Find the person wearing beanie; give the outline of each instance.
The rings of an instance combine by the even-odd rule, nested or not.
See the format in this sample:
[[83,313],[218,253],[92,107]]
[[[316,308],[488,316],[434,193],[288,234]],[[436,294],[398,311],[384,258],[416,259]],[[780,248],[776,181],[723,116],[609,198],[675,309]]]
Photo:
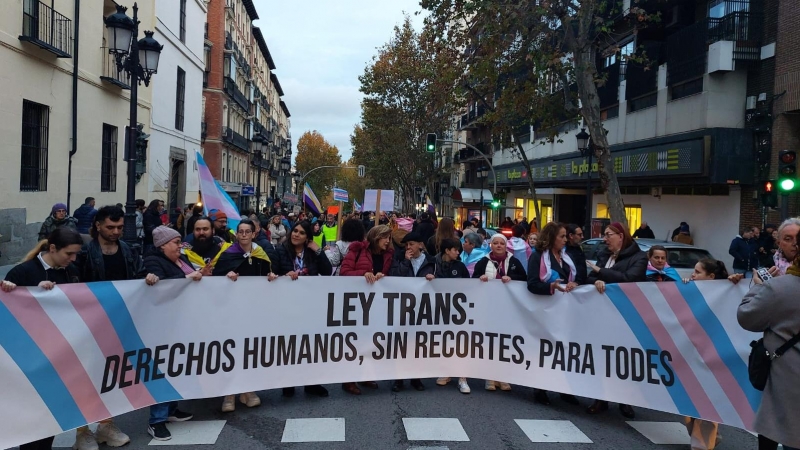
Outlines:
[[[600,253],[596,264],[586,261],[590,271],[587,278],[587,283],[594,284],[599,293],[605,293],[606,283],[619,283],[642,282],[647,280],[646,276],[648,261],[646,253],[642,251],[630,234],[628,227],[618,222],[613,222],[605,228],[603,239],[607,248]],[[596,414],[608,409],[608,401],[596,400],[586,411],[590,414]],[[619,408],[622,415],[627,418],[632,419],[636,416],[633,409],[630,405],[620,404]]]
[[39,240],[45,239],[56,229],[62,227],[66,227],[77,230],[77,220],[76,220],[68,215],[67,206],[63,203],[55,203],[52,208],[50,214],[43,222],[39,232]]
[[234,232],[227,227],[228,222],[228,218],[226,213],[217,209],[213,209],[209,211],[209,217],[213,223],[215,236],[222,238],[226,243],[233,243],[234,239]]
[[684,223],[680,227],[679,234],[672,238],[674,242],[682,243],[688,245],[694,245],[693,239],[690,234],[690,230],[689,225]]
[[[158,226],[152,231],[153,247],[144,259],[144,266],[149,275],[154,275],[153,285],[162,279],[179,279],[188,278],[198,282],[202,277],[202,273],[194,268],[190,261],[181,251],[181,237],[177,230],[164,226]],[[171,433],[166,426],[167,422],[181,422],[191,420],[194,415],[179,410],[177,401],[151,405],[149,423],[147,431],[155,440],[164,441],[171,439]]]

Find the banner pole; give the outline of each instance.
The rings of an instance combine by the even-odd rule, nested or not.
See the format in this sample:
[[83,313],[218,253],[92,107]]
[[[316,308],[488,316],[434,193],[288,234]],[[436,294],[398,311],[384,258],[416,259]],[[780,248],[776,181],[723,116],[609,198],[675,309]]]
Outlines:
[[338,241],[340,240],[342,223],[343,221],[343,203],[344,202],[340,201],[338,203],[339,207],[337,225],[337,229],[336,240]]
[[376,195],[376,206],[375,210],[376,216],[376,221],[375,225],[377,226],[379,224],[380,218],[380,214],[381,210],[380,206],[381,198],[381,191],[382,190],[378,189]]

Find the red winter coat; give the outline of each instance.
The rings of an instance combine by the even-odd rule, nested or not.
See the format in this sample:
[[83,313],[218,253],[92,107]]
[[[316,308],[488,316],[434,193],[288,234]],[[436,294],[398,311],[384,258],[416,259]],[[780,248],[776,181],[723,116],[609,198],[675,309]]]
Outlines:
[[[350,244],[345,258],[340,267],[340,276],[363,276],[367,273],[372,273],[373,269],[373,255],[369,248],[370,244],[367,240],[360,242],[354,242]],[[390,244],[389,249],[383,253],[383,268],[382,273],[387,276],[391,268],[394,249]]]

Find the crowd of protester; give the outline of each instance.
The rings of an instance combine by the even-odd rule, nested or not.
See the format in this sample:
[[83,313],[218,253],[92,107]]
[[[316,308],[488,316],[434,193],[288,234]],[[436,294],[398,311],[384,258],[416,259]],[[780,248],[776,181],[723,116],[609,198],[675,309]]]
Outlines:
[[[143,256],[122,239],[125,216],[120,204],[94,210],[94,199],[88,198],[72,218],[63,204],[55,204],[41,231],[42,241],[6,276],[1,288],[8,292],[19,286],[36,286],[46,290],[66,283],[143,279],[146,285],[154,285],[164,279],[187,278],[197,281],[209,276],[226,277],[234,282],[240,277],[262,276],[271,281],[279,277],[336,276],[363,277],[367,283],[379,283],[383,277],[468,278],[506,283],[525,282],[530,293],[546,296],[572,291],[582,285],[591,285],[602,295],[609,283],[660,282],[686,283],[714,279],[742,280],[745,273],[730,274],[722,261],[707,258],[696,263],[692,277],[683,279],[669,266],[666,247],[654,245],[645,254],[624,224],[613,222],[603,229],[605,248],[595,262],[587,261],[580,245],[585,236],[580,225],[549,222],[539,231],[535,223],[503,221],[511,236],[481,228],[478,218],[471,218],[458,227],[451,218],[438,219],[431,214],[353,213],[340,218],[335,214],[286,213],[280,210],[244,211],[235,229],[229,229],[226,213],[193,205],[168,215],[161,200],[137,201],[137,235]],[[761,258],[773,279],[765,282],[755,275],[755,285],[739,306],[739,321],[745,329],[764,333],[767,346],[775,349],[800,330],[800,305],[794,296],[800,287],[800,262],[797,245],[800,219],[789,219],[770,234],[774,241],[762,251],[771,258]],[[800,435],[792,412],[800,397],[800,348],[775,364],[754,424],[762,450],[775,449],[779,441],[788,449],[800,447]],[[95,450],[102,443],[117,447],[130,441],[111,419],[101,422],[93,433],[87,426],[78,429],[74,449]],[[155,440],[170,440],[169,423],[193,418],[172,402],[151,406],[147,431]],[[687,417],[685,421],[694,449],[713,449],[720,439],[717,424]],[[238,402],[250,408],[262,404],[257,392],[247,392],[222,398],[221,411],[233,412]],[[362,395],[362,388],[379,389],[376,381],[342,383],[341,388],[350,395]],[[513,386],[501,380],[484,380],[486,391],[510,391]],[[598,399],[585,409],[588,414],[598,414],[609,409],[609,402]],[[22,450],[51,448],[53,437],[21,446]],[[533,401],[548,406],[551,401],[548,391],[534,389]],[[327,388],[317,385],[303,387],[308,395],[328,397]],[[472,391],[466,377],[457,378],[458,391],[467,395]],[[629,405],[619,404],[621,415],[633,420],[636,411]],[[395,393],[405,389],[405,380],[392,380],[390,387]],[[561,400],[572,405],[581,404],[574,395],[560,393]],[[421,379],[412,379],[409,386],[418,391],[427,389]],[[682,224],[675,236],[688,236],[688,225]],[[435,384],[446,387],[452,379],[440,376]],[[293,397],[295,387],[284,387],[282,396]]]

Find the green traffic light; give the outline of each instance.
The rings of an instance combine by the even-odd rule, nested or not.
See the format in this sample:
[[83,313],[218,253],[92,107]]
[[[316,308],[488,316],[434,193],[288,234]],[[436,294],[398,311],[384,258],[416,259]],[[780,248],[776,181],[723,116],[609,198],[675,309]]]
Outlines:
[[789,179],[785,179],[780,181],[780,186],[781,190],[786,191],[790,191],[794,190],[795,186],[795,180]]

